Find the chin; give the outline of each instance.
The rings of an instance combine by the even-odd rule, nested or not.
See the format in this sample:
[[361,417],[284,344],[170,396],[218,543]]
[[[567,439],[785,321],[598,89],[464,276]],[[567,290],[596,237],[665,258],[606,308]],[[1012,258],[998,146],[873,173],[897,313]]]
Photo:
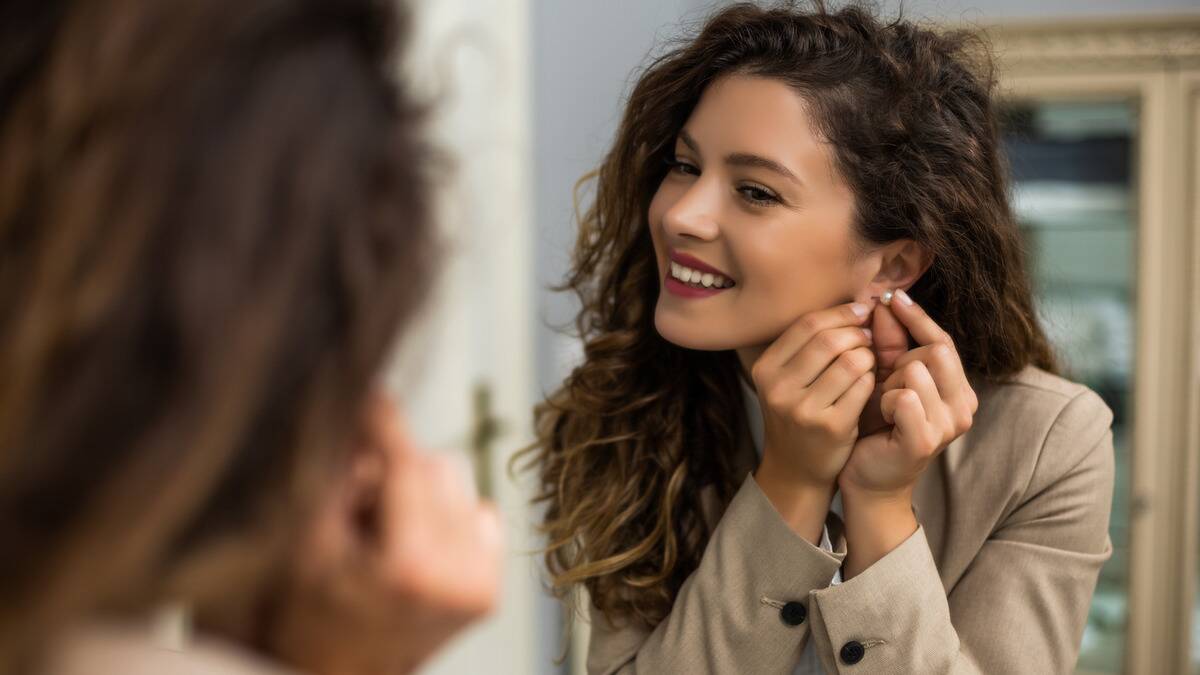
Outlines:
[[659,306],[655,314],[655,328],[659,335],[668,342],[683,348],[701,351],[722,351],[734,349],[744,346],[745,341],[738,340],[736,336],[725,334],[720,331],[714,331],[698,322],[681,317],[665,314]]

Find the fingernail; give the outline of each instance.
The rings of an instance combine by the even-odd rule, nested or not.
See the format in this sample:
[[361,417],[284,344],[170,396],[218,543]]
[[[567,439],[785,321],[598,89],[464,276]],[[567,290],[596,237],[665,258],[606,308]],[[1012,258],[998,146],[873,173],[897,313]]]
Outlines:
[[862,329],[866,336],[868,340],[873,340],[873,334],[871,330],[869,329],[863,328],[865,329]]
[[871,309],[865,304],[861,303],[855,303],[851,305],[851,309],[857,316],[861,318],[866,316]]
[[903,289],[897,289],[895,294],[900,300],[904,305],[909,306],[913,304],[913,301]]

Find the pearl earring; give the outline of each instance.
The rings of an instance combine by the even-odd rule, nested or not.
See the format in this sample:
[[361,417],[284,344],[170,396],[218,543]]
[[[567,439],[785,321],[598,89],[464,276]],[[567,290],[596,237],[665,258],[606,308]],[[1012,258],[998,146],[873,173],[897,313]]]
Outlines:
[[882,294],[881,299],[882,304],[890,306],[891,303],[894,296],[894,290],[887,290]]

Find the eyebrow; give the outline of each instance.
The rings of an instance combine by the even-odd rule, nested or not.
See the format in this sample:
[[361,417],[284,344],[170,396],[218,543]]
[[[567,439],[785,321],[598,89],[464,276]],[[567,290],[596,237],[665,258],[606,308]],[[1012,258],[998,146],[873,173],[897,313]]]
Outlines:
[[[798,184],[803,184],[801,180],[790,170],[776,161],[757,155],[749,153],[732,153],[725,158],[726,165],[735,166],[761,168],[774,172]],[[697,154],[702,154],[695,140],[684,130],[680,130],[679,135],[680,140],[690,149]]]

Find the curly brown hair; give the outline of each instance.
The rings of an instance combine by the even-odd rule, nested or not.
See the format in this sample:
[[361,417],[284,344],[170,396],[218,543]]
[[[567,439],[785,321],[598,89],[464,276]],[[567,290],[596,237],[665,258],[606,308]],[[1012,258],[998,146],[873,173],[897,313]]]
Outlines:
[[422,297],[435,252],[424,107],[395,79],[396,53],[408,23],[390,0],[224,0],[207,2],[19,0],[0,9],[0,447],[0,673],[28,671],[41,641],[82,614],[139,609],[166,597],[191,603],[198,623],[253,642],[301,522],[316,500],[317,487],[345,468],[361,407],[401,328]]
[[1029,364],[1057,373],[1056,358],[1035,316],[1021,238],[1008,202],[1007,169],[1001,149],[991,61],[984,41],[971,31],[941,32],[901,19],[883,23],[870,8],[855,3],[832,12],[818,2],[808,8],[738,4],[717,11],[695,36],[672,46],[644,70],[631,93],[613,147],[595,174],[596,198],[581,218],[571,273],[559,290],[572,290],[582,302],[575,326],[584,344],[584,359],[554,394],[535,409],[536,442],[523,455],[541,470],[536,502],[545,503],[546,562],[560,597],[582,582],[597,610],[654,625],[667,615],[684,580],[696,569],[711,532],[701,512],[700,489],[711,485],[726,505],[742,479],[730,467],[734,448],[747,432],[735,353],[690,351],[668,343],[654,329],[654,311],[660,284],[647,221],[647,209],[672,157],[674,140],[707,86],[721,76],[735,73],[775,78],[791,86],[810,106],[817,132],[832,144],[837,168],[855,193],[855,229],[862,249],[901,239],[913,239],[932,252],[934,263],[909,292],[954,339],[966,370],[989,381],[1001,381]]

